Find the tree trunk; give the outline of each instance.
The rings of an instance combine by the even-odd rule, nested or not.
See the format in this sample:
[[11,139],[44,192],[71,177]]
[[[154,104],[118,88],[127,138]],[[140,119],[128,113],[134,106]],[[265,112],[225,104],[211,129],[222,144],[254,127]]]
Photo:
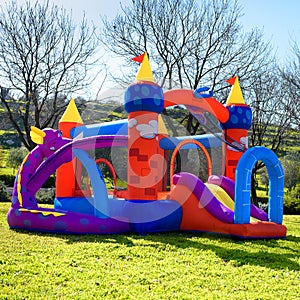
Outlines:
[[257,189],[256,171],[255,169],[252,171],[251,180],[251,199],[253,204],[257,206],[258,206],[258,201],[256,189]]

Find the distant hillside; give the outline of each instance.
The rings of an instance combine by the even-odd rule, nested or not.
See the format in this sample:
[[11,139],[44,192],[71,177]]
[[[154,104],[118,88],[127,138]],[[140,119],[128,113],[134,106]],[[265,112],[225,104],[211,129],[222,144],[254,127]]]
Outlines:
[[127,117],[127,115],[125,111],[124,110],[124,105],[119,103],[120,102],[112,101],[92,101],[94,102],[89,102],[87,103],[85,108],[84,109],[81,113],[82,119],[85,124],[95,124],[114,120],[123,119]]
[[[86,102],[84,106],[79,109],[82,117],[83,122],[87,125],[101,123],[109,121],[123,119],[127,117],[122,100],[123,96],[117,94],[112,97],[105,94],[105,93],[100,96],[102,96],[101,100],[90,101]],[[20,142],[18,137],[7,118],[6,114],[3,108],[0,108],[0,146],[9,148],[10,147],[20,147]],[[293,130],[291,134],[285,139],[278,156],[283,156],[290,151],[299,151],[300,147],[300,132],[297,130]],[[170,117],[180,121],[182,118],[182,110],[177,109],[170,113]],[[272,135],[275,134],[276,128],[270,128],[266,137],[271,139]]]

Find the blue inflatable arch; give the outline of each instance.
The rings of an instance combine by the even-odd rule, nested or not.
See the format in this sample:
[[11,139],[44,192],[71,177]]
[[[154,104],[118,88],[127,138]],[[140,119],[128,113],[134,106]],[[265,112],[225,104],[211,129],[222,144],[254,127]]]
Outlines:
[[261,161],[264,163],[267,169],[269,178],[269,189],[268,212],[268,217],[270,222],[274,222],[282,225],[283,211],[284,179],[284,173],[280,162],[273,151],[264,147],[254,147],[247,150],[242,156],[238,163],[235,174],[236,178],[235,191],[234,223],[241,224],[246,224],[250,222],[250,207],[251,199],[250,201],[251,189],[251,174],[256,162]]
[[94,215],[100,218],[105,219],[109,217],[108,202],[108,197],[106,187],[103,176],[99,168],[94,160],[83,150],[74,148],[73,153],[80,161],[86,169],[90,177],[91,183],[93,189],[94,195]]

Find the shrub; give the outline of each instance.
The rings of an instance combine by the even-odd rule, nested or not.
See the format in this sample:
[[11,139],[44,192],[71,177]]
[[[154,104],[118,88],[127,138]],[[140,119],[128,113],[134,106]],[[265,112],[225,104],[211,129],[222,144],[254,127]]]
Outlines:
[[15,179],[15,176],[13,175],[4,174],[0,175],[0,181],[2,181],[5,185],[9,187],[13,187]]
[[300,179],[300,161],[299,163],[300,154],[297,152],[291,152],[283,158],[281,162],[284,170],[284,174],[285,186],[286,187],[290,190],[296,186]]
[[1,134],[0,135],[0,145],[4,147],[3,148],[17,147],[21,147],[21,143],[20,138],[19,138],[17,133],[16,132],[12,133],[8,131],[9,132],[5,132]]
[[50,188],[46,189],[41,189],[37,192],[36,197],[38,203],[41,204],[52,204],[54,203],[55,193],[55,188]]
[[7,165],[15,170],[17,170],[23,161],[25,157],[28,153],[28,151],[26,148],[22,147],[18,148],[12,148],[9,152],[9,154],[7,160]]
[[287,214],[300,214],[300,186],[299,184],[293,188],[285,195],[284,208],[284,213]]
[[42,187],[45,188],[54,188],[55,186],[55,176],[50,176],[46,181]]
[[8,193],[7,191],[6,184],[5,186],[4,182],[0,181],[0,202],[10,202],[10,198]]
[[[2,174],[0,176],[0,181],[2,181],[4,182],[6,186],[11,187],[15,186],[14,185],[15,177],[14,175]],[[54,176],[50,176],[46,181],[43,186],[43,188],[51,188],[55,187],[55,178]]]

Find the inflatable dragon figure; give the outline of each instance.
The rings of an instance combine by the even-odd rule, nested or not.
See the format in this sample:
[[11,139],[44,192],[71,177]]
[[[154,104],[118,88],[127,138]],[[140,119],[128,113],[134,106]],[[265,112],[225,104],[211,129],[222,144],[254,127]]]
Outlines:
[[24,159],[19,169],[15,180],[12,198],[13,200],[12,206],[16,207],[37,208],[36,200],[31,192],[27,188],[28,182],[32,176],[44,159],[52,155],[56,151],[63,146],[71,141],[70,139],[63,138],[61,131],[48,128],[41,130],[36,127],[31,126],[31,130],[30,135],[33,142],[37,144],[37,145]]

